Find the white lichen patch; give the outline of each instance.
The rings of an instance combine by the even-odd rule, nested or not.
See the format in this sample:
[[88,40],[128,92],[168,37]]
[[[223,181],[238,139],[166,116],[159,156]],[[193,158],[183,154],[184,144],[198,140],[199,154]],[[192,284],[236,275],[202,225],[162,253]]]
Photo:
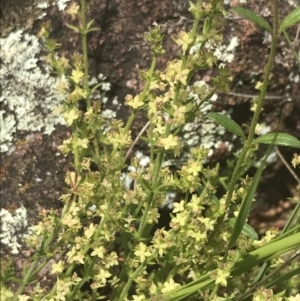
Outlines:
[[233,61],[234,57],[235,50],[238,45],[239,45],[238,39],[237,37],[233,37],[230,41],[229,45],[223,45],[217,48],[214,52],[214,54],[218,59],[219,60],[223,62],[229,62],[229,63]]
[[[0,152],[7,152],[12,145],[15,133],[19,130],[32,132],[41,131],[46,134],[51,134],[54,130],[56,125],[65,123],[62,117],[52,114],[53,109],[62,103],[63,97],[56,92],[57,78],[50,75],[49,69],[45,66],[40,67],[39,55],[42,47],[37,38],[21,29],[11,33],[4,38],[0,38],[0,55],[1,59],[0,66],[0,91],[1,89],[0,102],[1,107],[0,114],[1,129],[0,144]],[[35,7],[44,10],[39,18],[46,16],[46,9],[52,6],[56,5],[59,11],[64,10],[70,0],[58,0],[54,1],[39,1]]]
[[27,219],[27,213],[26,209],[22,206],[16,210],[14,214],[12,214],[8,211],[4,209],[0,210],[1,229],[0,238],[1,245],[4,246],[4,245],[9,249],[12,254],[18,254],[21,246],[20,242],[28,233],[27,228],[28,224]]
[[[208,112],[212,111],[212,103],[217,100],[217,95],[213,95],[209,102],[203,104],[200,109],[202,114],[201,116],[197,117],[191,122],[186,123],[183,128],[183,142],[190,147],[201,146],[209,150],[209,155],[212,155],[214,150],[222,142],[224,142],[222,137],[225,133],[225,129],[217,124],[211,120],[206,118],[205,116]],[[207,86],[205,82],[199,81],[194,83],[194,86],[200,87],[204,85]],[[198,104],[200,101],[199,97],[192,93],[190,94]],[[227,111],[222,114],[229,115]]]
[[[239,39],[235,36],[231,38],[229,45],[223,45],[219,46],[216,48],[209,43],[206,43],[205,48],[210,49],[214,50],[213,51],[214,56],[220,61],[224,63],[227,62],[231,63],[234,59],[235,50],[239,44],[238,40]],[[191,48],[190,53],[193,54],[197,52],[200,48],[201,47],[201,43],[199,43]]]
[[108,98],[106,94],[110,89],[111,91],[111,85],[110,83],[105,81],[107,77],[100,73],[97,77],[98,78],[93,77],[89,82],[89,84],[92,90],[93,85],[97,85],[101,83],[100,87],[93,93],[92,98],[94,100],[100,100],[101,102],[101,116],[106,119],[113,119],[117,117],[117,111],[120,110],[122,104],[119,102],[116,96],[111,99]]
[[300,5],[300,1],[298,0],[288,0],[289,5],[290,5],[294,7],[296,7]]
[[6,116],[8,117],[4,117],[5,111],[0,111],[0,138],[1,140],[0,151],[5,151],[7,150],[6,145],[11,143],[13,139],[13,134],[15,133],[16,129],[15,124],[16,126],[16,122],[13,116],[11,115]]
[[55,1],[52,1],[52,3],[47,2],[45,1],[46,2],[41,2],[37,3],[36,7],[38,8],[45,9],[46,9],[52,5],[52,6],[57,5],[59,11],[63,11],[67,7],[67,3],[71,0],[59,0]]
[[[230,4],[232,1],[230,0],[223,0],[223,3],[226,5]],[[245,0],[239,0],[239,3],[244,4],[248,2]]]
[[289,79],[291,82],[298,83],[300,80],[300,78],[299,73],[295,74],[292,72],[289,74]]
[[[185,145],[186,151],[181,154],[180,160],[167,157],[165,159],[164,166],[169,166],[174,165],[178,167],[187,160],[190,156],[189,150],[194,147],[203,147],[208,149],[208,156],[213,155],[214,151],[219,148],[220,145],[225,145],[230,152],[233,147],[232,142],[226,141],[225,142],[224,135],[227,131],[221,126],[206,117],[207,113],[211,112],[212,108],[213,102],[217,100],[217,95],[213,95],[209,101],[201,105],[200,110],[201,114],[193,119],[193,121],[187,122],[185,124],[180,135],[181,137],[181,142]],[[190,94],[190,98],[193,98],[195,102],[199,104],[200,100],[198,96],[190,91],[191,87],[187,87]],[[197,81],[192,85],[200,87],[204,86],[208,87],[204,81]],[[230,117],[230,112],[223,111],[222,114]],[[233,137],[232,141],[233,140],[237,137]]]
[[63,117],[52,114],[53,109],[62,103],[63,99],[55,90],[57,83],[57,78],[50,75],[50,70],[45,65],[42,71],[38,64],[39,60],[38,56],[41,50],[41,46],[38,40],[35,36],[23,32],[22,29],[12,33],[5,38],[0,38],[0,55],[2,62],[0,69],[0,85],[2,93],[0,94],[1,111],[5,110],[5,116],[1,112],[1,126],[0,151],[4,152],[9,149],[13,141],[12,135],[18,130],[34,132],[41,131],[46,134],[51,134],[54,130],[56,124],[64,124]]

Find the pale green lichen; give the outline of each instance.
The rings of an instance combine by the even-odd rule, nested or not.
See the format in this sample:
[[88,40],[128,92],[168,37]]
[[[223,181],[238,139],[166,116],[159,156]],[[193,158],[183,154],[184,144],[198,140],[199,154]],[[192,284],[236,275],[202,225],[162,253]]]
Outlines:
[[[0,85],[1,93],[0,97],[1,111],[0,119],[1,123],[0,152],[7,152],[13,143],[14,137],[17,131],[28,131],[30,132],[41,131],[45,134],[51,134],[54,130],[57,124],[65,124],[63,117],[52,114],[53,109],[62,103],[63,97],[57,93],[55,89],[58,79],[50,75],[50,69],[40,61],[40,53],[42,46],[37,38],[21,29],[8,34],[5,38],[0,38],[0,55],[1,59],[0,70]],[[69,0],[59,0],[57,1],[43,2],[39,1],[36,6],[44,10],[50,6],[57,5],[59,12],[65,9]],[[45,10],[39,18],[41,18],[46,14]]]
[[13,137],[14,132],[15,134],[16,129],[15,124],[16,126],[16,122],[13,116],[11,115],[6,116],[8,117],[4,117],[5,111],[1,110],[0,113],[0,137],[1,141],[0,148],[0,152],[3,152],[8,151],[8,146],[11,142],[12,144]]
[[[2,125],[5,130],[1,132],[0,143],[2,152],[8,150],[14,139],[10,136],[18,130],[34,132],[35,131],[42,131],[46,134],[51,134],[54,130],[56,124],[64,123],[63,117],[52,115],[52,110],[64,100],[55,90],[57,83],[57,78],[50,75],[50,70],[45,66],[42,70],[38,65],[38,57],[41,47],[37,38],[21,30],[9,34],[6,38],[0,38],[0,55],[2,59],[2,63],[0,69],[1,88],[2,92],[0,98],[2,110],[5,110],[7,117],[2,119]],[[11,128],[14,123],[15,128]]]
[[1,223],[0,232],[0,240],[2,247],[6,246],[12,254],[18,254],[21,246],[20,241],[28,234],[27,210],[22,206],[16,210],[14,214],[11,213],[4,209],[0,210]]

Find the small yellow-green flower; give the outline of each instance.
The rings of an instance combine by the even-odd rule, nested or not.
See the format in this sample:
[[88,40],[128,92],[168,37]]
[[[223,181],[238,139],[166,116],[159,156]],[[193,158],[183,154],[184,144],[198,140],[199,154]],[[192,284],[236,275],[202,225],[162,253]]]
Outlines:
[[106,268],[108,269],[108,268],[113,266],[115,265],[119,265],[118,257],[117,253],[113,251],[109,254],[107,254],[105,255],[103,263]]
[[154,209],[149,210],[149,212],[147,216],[147,222],[150,224],[154,223],[152,222],[158,223],[158,219],[160,216],[159,212],[158,214],[158,209],[156,208],[152,208]]
[[193,238],[198,242],[198,241],[202,241],[206,239],[207,237],[206,233],[201,233],[200,230],[197,230],[196,232],[193,230],[189,230],[188,232],[188,236],[192,237]]
[[132,301],[142,301],[147,300],[145,296],[143,295],[138,295],[140,296],[136,295],[131,296],[133,297]]
[[[10,300],[10,298],[11,298],[15,295],[1,283],[0,297],[1,301],[4,300],[4,301],[6,300]],[[25,301],[29,299],[21,299]],[[21,295],[24,296],[26,295]]]
[[102,269],[101,268],[99,272],[96,276],[96,279],[100,281],[102,284],[106,284],[107,278],[108,278],[112,275],[109,271]]
[[186,225],[186,221],[188,217],[187,213],[185,212],[180,212],[182,213],[177,213],[176,216],[172,218],[171,222],[175,224],[180,225],[182,227]]
[[81,71],[77,69],[72,71],[71,80],[72,78],[74,82],[78,84],[82,79],[84,75],[85,74]]
[[80,220],[76,217],[74,217],[70,214],[68,214],[64,216],[62,220],[62,224],[68,226],[70,228],[74,228],[72,227],[76,226],[78,227],[80,224]]
[[100,258],[104,258],[104,256],[105,250],[103,246],[99,246],[98,248],[94,249],[94,250],[91,254],[91,256],[98,256]]
[[63,260],[62,262],[61,259],[58,263],[54,263],[52,266],[52,269],[51,274],[53,274],[58,273],[58,274],[62,273],[62,272],[64,268]]
[[178,72],[175,77],[176,80],[180,81],[183,85],[187,85],[187,78],[190,72],[190,70],[188,69],[184,69],[179,71]]
[[299,293],[296,295],[288,298],[287,301],[300,301],[300,294]]
[[201,201],[200,197],[195,194],[194,195],[193,193],[192,198],[188,204],[187,203],[187,207],[191,209],[194,212],[198,212],[200,210],[204,209],[204,207],[200,205],[200,199]]
[[165,293],[170,291],[180,286],[180,284],[176,283],[173,279],[169,279],[168,281],[163,284],[163,288],[161,290],[162,293]]
[[94,233],[96,228],[95,229],[95,225],[92,223],[91,223],[88,228],[86,226],[84,233],[84,234],[86,237],[86,238],[90,239]]
[[158,123],[154,123],[156,124],[156,126],[153,131],[154,133],[161,134],[161,135],[165,133],[166,129],[167,128],[163,125]]
[[185,114],[187,110],[187,108],[186,106],[182,106],[178,107],[177,105],[173,104],[172,107],[174,111],[173,110],[173,114],[174,122],[178,124],[184,124],[185,122]]
[[78,262],[82,264],[84,264],[84,257],[82,253],[78,252],[76,252],[74,246],[71,251],[67,253],[68,259],[68,261],[69,263]]
[[137,247],[135,252],[134,253],[138,258],[139,256],[139,259],[141,263],[145,261],[146,257],[152,256],[151,255],[151,253],[147,250],[147,246],[143,243],[141,241]]
[[178,147],[179,140],[178,142],[178,138],[176,135],[175,137],[171,134],[166,138],[160,138],[159,140],[159,144],[166,150],[170,149],[174,149],[177,145]]
[[[30,297],[23,294],[18,296],[18,301],[26,301],[30,299]],[[2,301],[2,298],[3,296],[5,301],[6,299],[5,298],[6,296],[1,295],[2,297],[1,296],[1,301]],[[13,293],[12,296],[9,297],[13,297]]]
[[70,293],[70,287],[72,286],[72,282],[71,282],[69,277],[63,280],[58,278],[57,279],[56,285],[57,289],[55,297],[56,297],[55,300],[65,300],[65,296],[69,293]]
[[70,6],[66,12],[67,14],[72,15],[77,15],[78,12],[80,7],[79,6],[79,5],[74,2],[70,4]]
[[161,256],[163,256],[164,253],[166,253],[166,249],[167,251],[169,245],[168,244],[164,239],[162,239],[154,238],[153,241],[153,245],[156,250],[158,250],[158,254]]
[[194,176],[197,176],[202,169],[202,165],[201,163],[196,161],[189,162],[189,166],[188,164],[186,171],[190,174]]
[[292,164],[295,169],[297,165],[300,165],[300,155],[296,154],[294,154],[294,156],[292,160]]
[[179,212],[184,211],[185,207],[184,209],[184,204],[185,204],[184,200],[181,200],[180,203],[176,202],[173,203],[173,206],[174,208],[172,212],[175,213]]
[[157,113],[157,105],[155,101],[151,101],[150,103],[149,101],[148,110],[148,116],[149,116],[153,115]]
[[258,241],[254,241],[253,244],[254,245],[258,247],[265,245],[273,239],[278,233],[276,231],[278,230],[273,229],[269,229],[266,233],[264,237],[262,239]]
[[200,217],[196,218],[203,224],[204,224],[206,231],[212,230],[210,231],[214,230],[214,225],[215,221],[209,218]]
[[107,137],[109,141],[114,147],[114,148],[127,146],[131,144],[132,143],[131,134],[130,132],[125,132],[125,130],[124,129],[120,129],[119,132],[116,132],[112,131],[107,134]]
[[81,147],[85,149],[89,148],[88,147],[89,140],[86,138],[80,139],[82,138],[78,138],[77,141],[76,145]]
[[140,100],[140,96],[139,94],[137,95],[133,98],[132,95],[127,95],[125,98],[126,102],[126,106],[127,105],[133,108],[134,109],[136,109],[142,106],[143,106],[144,103]]
[[227,285],[227,279],[230,275],[230,273],[226,271],[224,271],[220,269],[218,269],[216,278],[215,283],[217,284],[221,284],[219,285],[224,286],[226,287]]
[[177,39],[174,39],[174,40],[177,44],[182,46],[183,53],[184,51],[185,53],[187,49],[190,43],[191,44],[193,41],[193,39],[190,34],[187,33],[183,31],[182,30],[179,34]]
[[64,117],[68,126],[71,126],[74,121],[74,120],[78,119],[79,115],[79,113],[74,109],[72,109],[68,111],[63,114]]
[[125,202],[126,207],[127,206],[131,204],[138,204],[138,200],[136,191],[130,190],[128,190],[123,194],[123,198]]

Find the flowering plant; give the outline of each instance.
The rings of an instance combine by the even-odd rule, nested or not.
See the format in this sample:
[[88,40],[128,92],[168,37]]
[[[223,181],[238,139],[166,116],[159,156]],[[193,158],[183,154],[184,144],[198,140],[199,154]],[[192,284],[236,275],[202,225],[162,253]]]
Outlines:
[[[87,43],[86,35],[97,28],[92,28],[92,22],[87,23],[85,15],[85,1],[81,0],[80,10],[78,5],[72,5],[69,11],[79,22],[79,27],[67,25],[82,36],[83,54],[74,54],[70,63],[54,54],[58,44],[49,38],[49,24],[45,24],[39,36],[44,39],[49,52],[48,60],[61,79],[58,89],[65,97],[62,113],[72,130],[72,137],[64,141],[60,149],[65,155],[74,154],[74,166],[66,175],[67,189],[61,197],[64,207],[62,212],[44,212],[41,222],[33,228],[27,243],[35,252],[31,267],[23,272],[25,276],[14,298],[7,293],[7,300],[112,300],[243,300],[252,296],[266,300],[267,295],[278,301],[288,290],[288,285],[284,290],[280,285],[293,278],[294,272],[281,263],[273,261],[286,253],[293,252],[288,261],[294,270],[299,270],[298,262],[292,260],[299,256],[299,251],[293,253],[300,245],[299,225],[294,225],[292,219],[281,235],[274,229],[269,230],[266,236],[259,239],[253,228],[247,224],[247,219],[261,173],[268,157],[268,152],[253,178],[243,177],[243,171],[257,143],[300,147],[300,140],[283,133],[268,134],[255,139],[254,134],[273,65],[279,30],[277,4],[274,0],[274,24],[269,29],[273,36],[269,60],[265,68],[265,79],[261,87],[249,133],[246,137],[241,127],[225,115],[211,112],[205,115],[206,108],[211,102],[216,91],[228,91],[231,79],[229,69],[223,65],[218,65],[211,48],[218,47],[222,39],[219,29],[219,18],[227,14],[220,0],[214,0],[204,3],[200,0],[190,4],[190,9],[194,22],[190,31],[181,33],[173,39],[182,49],[180,58],[170,61],[163,72],[156,69],[157,58],[164,53],[162,33],[158,25],[145,35],[153,54],[152,67],[140,74],[145,81],[144,89],[136,95],[127,95],[124,102],[132,111],[127,121],[113,119],[109,120],[102,115],[102,102],[93,98],[93,94],[100,84],[91,89],[89,81]],[[185,125],[200,117],[213,120],[242,139],[244,146],[239,155],[233,172],[222,183],[228,188],[225,194],[218,197],[217,190],[220,186],[220,165],[213,168],[206,167],[209,151],[204,147],[191,147],[186,158],[174,172],[168,165],[167,158],[172,157],[180,159],[188,146],[181,134]],[[54,286],[44,291],[37,284],[29,295],[23,290],[28,286],[34,284],[39,271],[54,257],[59,259],[52,263],[51,274],[57,278]],[[198,70],[217,66],[218,75],[212,79],[211,87],[193,85],[193,76]],[[159,226],[162,210],[171,191],[181,197],[172,203],[169,223],[164,227]],[[141,109],[146,113],[149,121],[138,137],[133,137],[131,130],[132,123]],[[140,139],[147,141],[149,148],[149,157],[138,154],[129,159],[133,145]],[[262,20],[248,12],[248,17],[258,23]],[[80,101],[85,101],[86,110],[77,109]],[[271,289],[276,286],[281,290],[276,297]],[[205,20],[201,30],[200,20]],[[299,164],[295,155],[294,164]]]

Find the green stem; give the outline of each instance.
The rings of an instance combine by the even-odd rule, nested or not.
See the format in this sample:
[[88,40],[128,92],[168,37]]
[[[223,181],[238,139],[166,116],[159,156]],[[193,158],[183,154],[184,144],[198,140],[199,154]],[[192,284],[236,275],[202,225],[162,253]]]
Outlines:
[[125,129],[126,133],[128,131],[136,117],[137,113],[138,112],[133,112],[130,116],[126,124]]
[[[80,156],[79,151],[77,146],[75,146],[73,151],[74,155],[74,163],[75,169],[78,174],[80,174]],[[76,122],[74,122],[72,128],[73,136],[73,140],[74,144],[77,144],[78,137],[77,126]]]
[[[259,97],[258,97],[256,110],[255,110],[253,118],[251,122],[249,133],[246,141],[233,172],[232,176],[229,183],[224,212],[217,220],[215,229],[218,229],[223,222],[227,211],[230,204],[235,187],[239,177],[241,167],[245,157],[254,140],[255,129],[259,119],[260,114],[262,110],[263,105],[269,83],[270,76],[274,65],[275,58],[278,41],[278,31],[279,27],[278,18],[278,0],[273,0],[273,24],[272,39],[270,51],[267,63],[265,67],[264,78]],[[209,238],[212,239],[216,233],[214,230]]]
[[84,74],[85,72],[84,81],[84,90],[86,93],[86,98],[87,108],[88,110],[91,106],[90,94],[89,83],[89,78],[88,59],[87,39],[87,32],[86,13],[86,0],[81,0],[81,21],[82,33],[81,31],[82,39],[83,61],[84,67]]
[[274,19],[273,36],[269,55],[267,64],[265,68],[264,78],[259,97],[258,96],[257,105],[250,127],[249,133],[244,147],[240,155],[229,184],[229,188],[226,200],[226,210],[231,202],[232,195],[234,191],[235,186],[238,179],[239,171],[246,155],[254,139],[255,129],[258,122],[259,118],[263,105],[269,83],[269,80],[274,64],[275,57],[278,40],[278,5],[277,0],[274,0]]
[[[118,300],[121,301],[125,300],[125,299],[134,279],[136,279],[143,270],[147,264],[147,263],[146,259],[138,268],[130,277],[123,288],[119,297]],[[156,252],[154,252],[154,254],[148,259],[151,259],[155,257],[156,256]],[[113,301],[115,299],[113,298],[112,298]],[[114,297],[114,295],[112,296]]]
[[[43,256],[39,255],[38,257],[31,265],[25,276],[12,301],[14,301],[18,300],[18,296],[23,293],[25,286],[27,286],[30,282],[32,277],[36,279],[36,276],[39,272],[50,260],[50,258],[46,258],[47,262],[44,262],[39,265],[39,267],[37,267],[40,261]],[[51,245],[54,239],[55,238],[56,238],[58,233],[60,229],[60,223],[55,224],[56,228],[52,231],[50,236],[45,240],[43,240],[41,244],[40,248],[41,249],[37,252],[41,254],[46,254],[48,249]]]
[[18,289],[15,295],[12,300],[12,301],[16,301],[18,300],[18,296],[23,292],[26,285],[28,284],[31,277],[34,272],[35,269],[40,259],[38,257],[38,259],[34,261],[31,265],[22,282],[22,283]]
[[[148,72],[148,75],[146,83],[144,88],[140,96],[140,99],[143,103],[145,99],[150,86],[150,84],[153,78],[157,62],[157,54],[154,54],[151,64],[151,66]],[[129,130],[129,129],[137,114],[137,110],[134,110],[126,124],[125,129],[126,131]]]

